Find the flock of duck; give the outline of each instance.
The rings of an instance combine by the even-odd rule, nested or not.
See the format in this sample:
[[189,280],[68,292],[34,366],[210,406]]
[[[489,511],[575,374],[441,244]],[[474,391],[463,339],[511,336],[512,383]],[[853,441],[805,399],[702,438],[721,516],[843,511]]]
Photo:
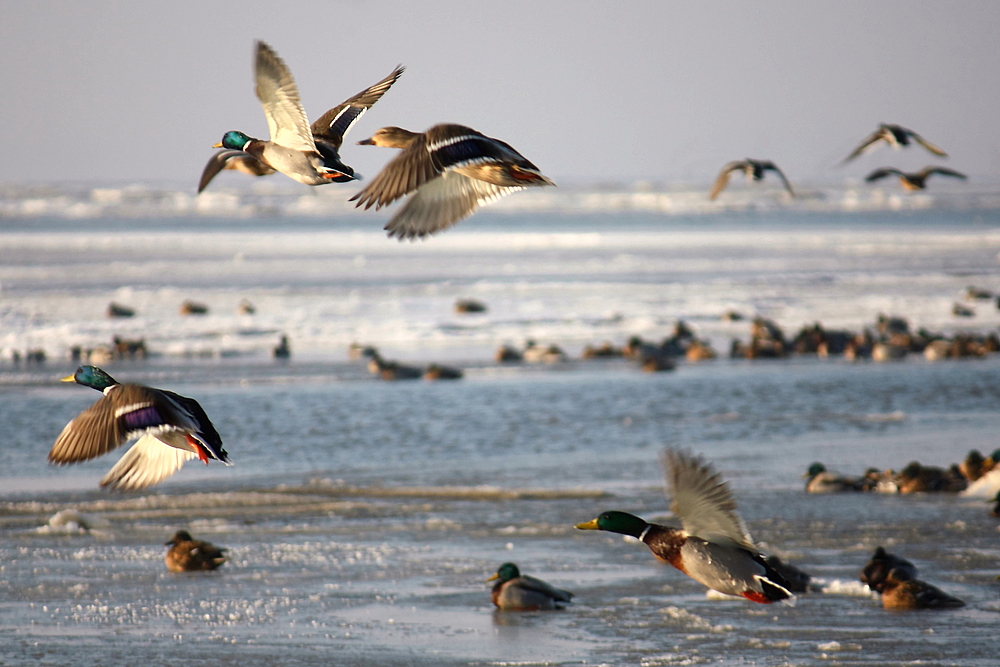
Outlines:
[[[509,144],[459,124],[438,124],[419,134],[396,126],[383,127],[357,144],[395,148],[401,150],[366,187],[351,198],[359,207],[380,209],[408,195],[407,201],[385,226],[391,238],[414,239],[446,229],[474,212],[479,206],[521,189],[555,184]],[[311,126],[300,101],[298,89],[288,67],[271,47],[258,40],[255,58],[255,90],[267,118],[270,139],[257,139],[237,130],[227,131],[216,147],[225,149],[212,156],[201,175],[198,191],[202,192],[219,172],[228,168],[259,177],[280,172],[301,183],[312,186],[359,180],[353,169],[342,162],[339,153],[345,136],[358,119],[388,91],[406,69],[401,65],[377,83],[323,114]]]
[[[445,229],[474,213],[481,206],[523,188],[555,185],[539,168],[504,141],[487,136],[467,126],[447,123],[435,125],[420,134],[395,126],[385,126],[357,144],[401,149],[367,186],[350,198],[359,207],[381,209],[406,196],[407,200],[385,226],[389,236],[401,239],[418,239]],[[234,170],[258,177],[280,172],[301,183],[312,186],[361,180],[359,175],[341,160],[340,151],[346,134],[368,109],[378,102],[406,70],[401,64],[382,80],[331,109],[309,125],[296,84],[287,65],[269,45],[257,41],[254,67],[255,89],[269,126],[269,140],[254,138],[239,130],[229,130],[215,147],[223,149],[209,158],[198,184],[200,194],[222,170]],[[942,158],[948,154],[913,131],[895,124],[882,124],[845,159],[845,163],[884,144],[898,149],[916,143]],[[728,185],[731,174],[740,170],[752,181],[760,181],[769,170],[777,174],[790,196],[796,196],[790,182],[774,161],[749,159],[728,162],[719,173],[708,196],[714,201]],[[925,189],[928,178],[935,174],[965,179],[964,173],[933,165],[912,174],[890,167],[877,168],[866,176],[868,183],[896,174],[905,190]]]
[[847,476],[826,469],[825,465],[819,462],[811,463],[805,474],[806,481],[805,490],[810,493],[870,492],[897,494],[926,493],[960,493],[996,469],[1000,473],[1000,449],[995,450],[986,458],[977,449],[972,449],[961,463],[952,464],[947,468],[923,465],[918,461],[912,461],[897,473],[891,469],[868,468],[862,476]]
[[[631,513],[608,510],[592,520],[575,525],[577,529],[605,531],[630,536],[646,545],[655,558],[674,567],[711,590],[763,604],[789,600],[796,593],[805,593],[815,589],[810,575],[774,556],[764,556],[756,546],[737,510],[729,487],[712,467],[701,458],[684,451],[668,449],[662,455],[673,514],[681,521],[681,529],[647,522]],[[895,610],[959,608],[965,605],[963,601],[920,579],[915,564],[878,546],[858,578],[878,595],[884,608]],[[522,572],[517,564],[506,561],[487,582],[495,581],[491,591],[491,601],[497,608],[507,611],[546,611],[564,608],[575,595]],[[171,572],[213,571],[226,562],[225,549],[194,538],[186,531],[180,529],[166,544],[165,564]]]

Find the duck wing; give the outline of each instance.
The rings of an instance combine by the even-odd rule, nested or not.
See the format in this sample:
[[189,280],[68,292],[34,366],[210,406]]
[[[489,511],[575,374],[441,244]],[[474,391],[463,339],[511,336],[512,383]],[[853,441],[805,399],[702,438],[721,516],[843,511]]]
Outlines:
[[564,590],[555,587],[542,580],[526,575],[523,575],[511,581],[508,585],[514,585],[522,589],[540,593],[553,600],[563,602],[569,602],[574,594]]
[[178,405],[197,423],[197,430],[194,434],[202,443],[211,457],[231,466],[228,454],[224,448],[221,437],[204,410],[196,400],[167,390],[157,390]]
[[779,167],[770,161],[762,162],[762,169],[776,172],[782,181],[786,189],[792,197],[796,196],[788,180]]
[[913,131],[907,130],[908,135],[929,151],[934,154],[941,157],[947,157],[947,154],[940,148],[924,139],[923,137]]
[[370,87],[345,101],[341,104],[327,111],[312,124],[311,131],[315,139],[321,139],[331,144],[339,150],[343,142],[343,138],[364,113],[376,103],[381,97],[396,81],[405,70],[404,65],[399,65],[389,75]]
[[965,174],[943,167],[927,166],[920,172],[925,178],[932,174],[939,174],[964,179],[968,178]]
[[417,136],[412,143],[389,162],[364,189],[351,197],[350,201],[357,201],[356,206],[363,206],[367,209],[374,205],[377,210],[400,198],[440,175],[442,170],[435,165],[427,148],[427,135],[423,134]]
[[710,543],[747,550],[753,554],[758,552],[743,521],[737,512],[729,487],[711,467],[700,458],[683,451],[668,449],[661,456],[666,474],[666,481],[669,493],[672,499],[671,510],[679,518],[686,533]]
[[262,105],[268,123],[271,141],[285,147],[305,152],[317,152],[306,114],[301,103],[298,90],[290,71],[278,55],[264,42],[258,40],[255,65],[256,94]]
[[726,164],[722,169],[716,179],[709,195],[709,200],[715,200],[717,197],[728,184],[731,172],[736,170],[745,168],[747,163],[744,161],[733,161]]
[[865,179],[866,182],[872,182],[888,176],[890,175],[905,176],[904,172],[894,168],[888,167],[884,167],[875,170],[868,174]]
[[881,127],[869,135],[860,143],[856,149],[843,160],[841,164],[844,164],[863,154],[873,151],[878,142],[884,140],[884,131]]
[[[239,150],[227,150],[219,151],[212,156],[206,165],[201,176],[198,187],[198,194],[205,189],[218,173],[225,169],[235,169],[247,173],[259,176],[275,173],[274,169],[266,165],[247,153]],[[242,163],[238,167],[235,163]]]
[[502,186],[466,176],[450,170],[420,186],[384,228],[389,232],[388,236],[403,239],[414,239],[438,232],[451,226],[473,213],[478,207],[513,192],[525,188],[518,186]]
[[126,436],[127,428],[123,419],[116,417],[114,407],[109,396],[103,396],[69,422],[57,438],[48,456],[49,463],[65,464],[89,460],[100,456],[124,444],[127,440]]
[[197,457],[195,452],[173,446],[164,442],[155,435],[144,435],[138,439],[101,480],[99,486],[118,491],[126,491],[142,489],[156,484],[177,472],[187,460]]

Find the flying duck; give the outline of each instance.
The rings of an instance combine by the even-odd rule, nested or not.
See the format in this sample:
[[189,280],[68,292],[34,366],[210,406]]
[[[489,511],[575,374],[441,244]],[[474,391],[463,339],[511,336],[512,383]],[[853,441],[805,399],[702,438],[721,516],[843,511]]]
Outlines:
[[933,174],[939,174],[964,179],[968,177],[964,174],[947,168],[936,166],[928,166],[918,172],[906,172],[890,167],[885,167],[874,170],[865,178],[866,182],[872,182],[894,174],[899,177],[900,183],[905,190],[912,191],[920,190],[925,188],[928,177]]
[[915,141],[937,156],[946,157],[947,155],[943,150],[927,141],[915,132],[899,125],[882,123],[878,129],[865,138],[857,148],[844,160],[842,164],[847,162],[861,155],[872,151],[878,147],[879,142],[883,142],[897,149],[909,146],[911,139]]
[[733,161],[726,164],[722,169],[717,177],[709,196],[709,200],[715,200],[722,191],[728,184],[731,172],[739,170],[744,172],[748,180],[758,181],[763,179],[766,171],[770,170],[777,173],[789,194],[794,197],[795,193],[782,171],[772,161],[756,160],[748,158],[742,161]]
[[[289,69],[272,48],[259,40],[256,44],[255,75],[256,93],[263,107],[270,131],[270,141],[252,138],[242,132],[234,130],[227,132],[217,147],[247,154],[265,167],[282,173],[305,185],[319,185],[331,182],[347,182],[356,179],[353,169],[340,161],[339,152],[343,137],[357,119],[383,95],[405,69],[400,65],[383,80],[325,113],[311,127],[301,103],[297,87]],[[203,173],[198,192],[223,168],[228,168],[228,161],[239,156],[224,158],[220,152],[210,160]]]
[[556,588],[541,580],[530,576],[521,574],[516,564],[509,562],[501,565],[496,574],[485,581],[498,581],[492,588],[491,599],[495,606],[502,610],[511,611],[527,611],[550,610],[562,608],[561,603],[570,603],[573,593]]
[[377,210],[408,194],[408,200],[385,227],[390,238],[414,239],[446,229],[475,212],[478,207],[524,187],[554,185],[538,168],[505,142],[488,137],[468,127],[454,124],[438,124],[420,134],[397,127],[382,127],[371,138],[357,142],[361,145],[371,145],[403,149],[364,189],[350,199],[366,209],[374,205]]
[[220,436],[204,411],[197,401],[166,390],[156,389],[136,384],[121,384],[97,366],[84,365],[78,368],[75,374],[62,378],[63,382],[75,382],[102,392],[103,396],[66,425],[49,453],[48,462],[61,465],[89,460],[102,455],[136,438],[136,442],[102,479],[99,485],[116,490],[137,490],[156,484],[173,474],[188,460],[196,457],[207,464],[210,458],[231,465]]
[[729,487],[711,467],[700,458],[686,452],[668,449],[663,456],[667,484],[672,498],[671,511],[682,521],[680,529],[649,523],[638,517],[624,512],[608,511],[589,522],[578,524],[576,528],[586,530],[602,530],[633,536],[643,542],[659,560],[668,563],[709,588],[730,595],[742,596],[756,603],[770,603],[792,597],[787,583],[757,549],[736,509]]

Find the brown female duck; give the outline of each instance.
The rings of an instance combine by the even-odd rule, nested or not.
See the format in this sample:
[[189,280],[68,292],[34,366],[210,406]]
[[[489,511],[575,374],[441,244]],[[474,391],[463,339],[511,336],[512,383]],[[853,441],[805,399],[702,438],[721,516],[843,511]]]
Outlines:
[[486,136],[472,128],[455,124],[438,124],[420,134],[397,127],[382,127],[371,138],[357,142],[362,145],[371,145],[403,149],[365,188],[350,199],[366,209],[374,205],[377,210],[409,194],[408,200],[385,227],[391,238],[412,239],[435,233],[451,226],[475,212],[478,207],[515,191],[534,186],[555,185],[538,168],[505,142]]
[[224,553],[227,549],[216,547],[207,541],[195,540],[186,530],[179,530],[165,545],[172,547],[165,554],[165,564],[170,571],[177,572],[214,570],[223,564],[227,559]]

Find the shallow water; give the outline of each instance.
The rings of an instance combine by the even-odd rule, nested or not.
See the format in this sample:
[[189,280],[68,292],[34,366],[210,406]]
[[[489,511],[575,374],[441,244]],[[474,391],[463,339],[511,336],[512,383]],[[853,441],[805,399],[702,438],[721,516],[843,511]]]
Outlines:
[[[869,323],[881,307],[939,328],[969,326],[940,313],[968,282],[993,288],[997,252],[989,226],[960,215],[948,219],[898,218],[900,242],[871,245],[873,255],[844,251],[819,272],[809,269],[846,235],[890,234],[849,216],[815,225],[779,220],[725,248],[725,229],[690,231],[692,242],[657,269],[605,280],[603,245],[573,253],[513,249],[517,234],[535,243],[547,233],[529,225],[469,241],[457,230],[423,245],[380,247],[365,235],[358,242],[401,263],[382,285],[368,273],[356,298],[333,277],[320,278],[326,250],[300,272],[252,274],[276,312],[255,316],[259,330],[290,321],[314,337],[289,363],[272,363],[260,349],[201,357],[174,354],[108,367],[114,375],[196,397],[212,417],[236,466],[190,464],[167,482],[144,493],[113,495],[96,489],[116,455],[65,468],[49,468],[44,457],[63,424],[98,397],[92,390],[53,381],[73,369],[67,362],[0,368],[0,420],[8,439],[0,452],[0,663],[7,665],[207,662],[222,665],[492,665],[535,664],[994,665],[993,631],[1000,609],[998,524],[983,499],[957,496],[806,495],[801,474],[813,460],[854,475],[869,466],[901,468],[912,459],[945,467],[973,448],[993,452],[1000,420],[1000,358],[932,363],[917,359],[885,365],[799,358],[783,361],[682,363],[675,372],[646,375],[624,361],[577,361],[551,368],[495,367],[487,358],[494,344],[544,329],[558,341],[623,337],[644,321],[643,336],[667,331],[676,317],[706,312],[694,325],[720,339],[745,333],[746,324],[722,325],[706,313],[758,304],[785,316],[786,330],[812,320]],[[612,534],[575,531],[572,525],[614,508],[669,522],[657,456],[664,446],[686,447],[709,458],[730,483],[752,534],[763,547],[814,574],[824,591],[800,595],[794,605],[763,605],[706,595],[704,587],[652,558],[645,547]],[[237,315],[180,323],[163,294],[180,294],[186,278],[160,273],[142,250],[126,262],[138,273],[135,282],[112,285],[109,275],[83,277],[60,292],[55,261],[71,241],[115,244],[110,226],[90,236],[76,229],[51,241],[62,250],[29,252],[21,269],[7,267],[0,316],[18,346],[35,336],[58,348],[86,331],[108,337],[114,329],[99,311],[120,290],[149,295],[152,312],[143,322],[164,345],[191,346],[209,331],[226,331],[210,345],[239,347]],[[877,544],[916,562],[923,578],[969,603],[964,609],[943,612],[887,613],[856,578]],[[365,327],[418,358],[466,359],[467,377],[458,383],[384,383],[370,379],[358,362],[343,362],[348,333]],[[493,611],[486,579],[507,559],[577,596],[565,612],[517,614]],[[176,575],[165,572],[162,543],[179,527],[229,549],[230,561],[215,573]],[[244,294],[239,278],[211,262],[241,242],[216,228],[223,245],[207,249],[190,288],[235,301]],[[517,284],[456,278],[464,255],[486,267],[497,238],[528,272]],[[649,220],[586,221],[584,233],[605,236],[618,223],[636,253],[646,232],[663,244],[648,251],[648,262],[684,234],[651,228]],[[447,327],[461,320],[446,311],[454,295],[493,293],[472,338]],[[47,527],[50,516],[72,507],[92,524],[89,533]],[[981,307],[971,327],[989,331],[997,315]],[[163,222],[165,238],[181,243],[186,232]],[[428,274],[444,256],[444,278]],[[743,255],[731,278],[730,255]]]

